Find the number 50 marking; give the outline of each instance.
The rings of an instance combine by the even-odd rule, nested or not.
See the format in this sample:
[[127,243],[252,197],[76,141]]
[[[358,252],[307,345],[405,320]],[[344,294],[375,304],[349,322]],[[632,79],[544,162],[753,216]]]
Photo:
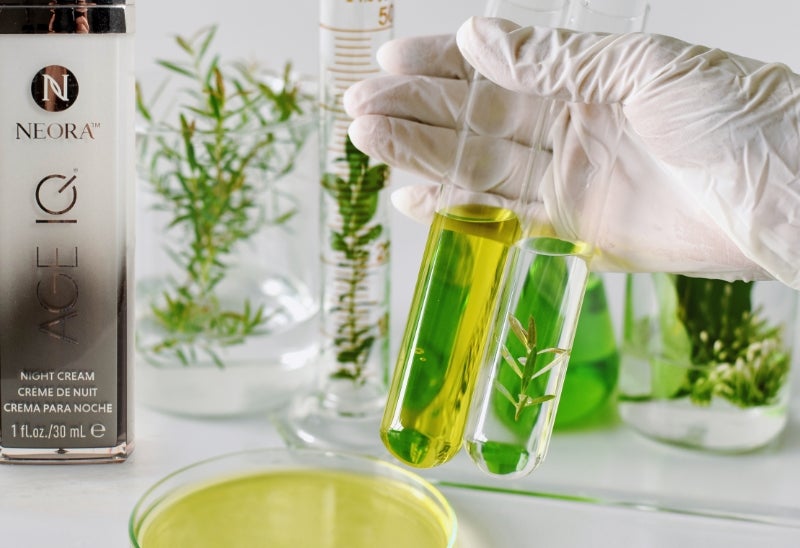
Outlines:
[[393,23],[393,3],[386,6],[382,6],[379,8],[378,23],[379,25],[384,26],[389,25]]

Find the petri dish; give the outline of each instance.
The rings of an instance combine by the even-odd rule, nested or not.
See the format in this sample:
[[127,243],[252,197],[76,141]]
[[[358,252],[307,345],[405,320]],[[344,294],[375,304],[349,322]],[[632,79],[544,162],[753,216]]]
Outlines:
[[403,548],[452,548],[456,537],[456,516],[445,497],[426,480],[398,466],[373,457],[312,449],[269,448],[228,454],[202,461],[179,470],[162,479],[145,492],[133,509],[129,522],[130,545],[137,548],[153,548],[181,546],[227,548],[268,546],[272,548],[292,547]]

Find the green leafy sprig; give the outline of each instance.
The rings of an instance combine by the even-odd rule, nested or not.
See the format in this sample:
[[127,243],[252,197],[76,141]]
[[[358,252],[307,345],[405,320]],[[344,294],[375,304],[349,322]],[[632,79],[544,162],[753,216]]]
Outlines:
[[156,118],[153,113],[154,102],[148,103],[137,85],[137,110],[149,127],[141,140],[145,175],[158,199],[155,209],[169,213],[168,231],[178,234],[177,244],[167,252],[182,274],[151,306],[152,314],[164,333],[162,340],[144,350],[154,354],[169,352],[184,364],[192,364],[204,354],[221,367],[223,363],[218,353],[219,348],[239,344],[262,329],[269,318],[268,312],[245,298],[238,309],[223,306],[217,293],[218,286],[227,276],[231,254],[265,225],[285,223],[298,212],[296,205],[268,215],[261,205],[264,184],[293,169],[293,160],[305,141],[306,132],[298,131],[287,137],[278,137],[277,126],[304,112],[304,105],[311,104],[312,98],[302,93],[298,83],[291,78],[291,64],[286,64],[280,82],[271,85],[263,79],[258,67],[242,63],[223,68],[219,56],[209,52],[217,27],[210,27],[189,38],[177,37],[175,41],[187,58],[181,61],[157,61],[169,75],[187,83],[178,94],[179,105],[174,121]]
[[[496,379],[495,388],[515,407],[515,414],[514,419],[518,421],[526,408],[540,405],[555,398],[554,394],[546,394],[539,396],[531,396],[529,392],[532,382],[537,378],[545,374],[568,358],[568,351],[560,348],[538,349],[536,325],[533,316],[529,317],[527,330],[515,316],[509,314],[508,319],[512,332],[524,347],[527,355],[518,358],[514,357],[505,345],[501,348],[502,357],[519,379],[519,385],[515,395],[505,386]],[[552,359],[545,363],[543,355],[553,355]]]
[[[347,164],[347,180],[334,173],[323,173],[321,181],[323,189],[335,200],[341,222],[340,230],[332,230],[329,241],[332,250],[341,253],[344,258],[340,265],[342,273],[338,281],[344,289],[336,298],[337,305],[331,309],[332,314],[340,313],[343,320],[337,324],[333,342],[339,367],[330,377],[361,381],[370,351],[380,334],[381,326],[366,324],[359,314],[362,305],[359,301],[359,290],[367,281],[369,274],[369,263],[373,252],[372,247],[384,234],[384,225],[373,221],[380,204],[380,191],[386,186],[390,170],[389,166],[382,164],[370,165],[370,158],[354,146],[348,137],[345,142],[345,156],[334,161]],[[389,252],[385,247],[382,252]]]

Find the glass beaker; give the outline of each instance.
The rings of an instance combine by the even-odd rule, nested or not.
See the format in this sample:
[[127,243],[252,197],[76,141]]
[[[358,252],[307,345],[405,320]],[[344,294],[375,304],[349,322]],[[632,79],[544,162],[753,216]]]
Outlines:
[[[137,226],[136,372],[138,400],[151,408],[183,415],[220,417],[270,410],[284,405],[293,393],[305,387],[312,378],[310,365],[317,352],[316,328],[318,317],[316,204],[306,199],[316,188],[316,149],[311,145],[318,120],[311,83],[285,80],[283,76],[220,63],[216,92],[224,96],[217,114],[200,115],[185,106],[202,96],[182,73],[162,86],[158,110],[150,109],[146,123],[137,133],[140,222]],[[285,93],[294,94],[299,111],[284,121],[268,96]],[[204,68],[210,61],[203,56],[195,66]],[[241,87],[240,96],[232,82]]]
[[658,273],[628,275],[626,279],[623,340],[618,401],[619,414],[625,423],[648,437],[674,444],[717,451],[736,452],[759,448],[774,440],[784,428],[788,419],[789,381],[797,316],[797,292],[777,281],[735,282]]

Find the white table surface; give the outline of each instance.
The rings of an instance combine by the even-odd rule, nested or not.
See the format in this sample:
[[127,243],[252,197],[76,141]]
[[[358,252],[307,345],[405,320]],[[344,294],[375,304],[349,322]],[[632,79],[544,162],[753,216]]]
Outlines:
[[[606,504],[447,486],[440,487],[458,513],[461,548],[546,546],[551,548],[566,547],[795,547],[800,546],[800,431],[793,426],[777,447],[749,456],[723,458],[666,448],[641,439],[619,426],[592,433],[556,435],[547,462],[532,476],[513,484],[484,479],[462,458],[425,474],[432,479],[440,478],[535,492],[593,496],[604,492]],[[12,465],[0,467],[0,546],[17,548],[62,547],[127,547],[127,521],[134,503],[150,485],[169,472],[203,458],[239,450],[283,445],[267,417],[206,421],[173,417],[139,408],[137,424],[137,447],[132,457],[124,464],[72,466],[40,466]],[[741,521],[682,512],[680,502],[685,510],[702,513],[737,508],[778,517],[790,525],[773,525],[756,521]],[[658,512],[628,504],[638,497],[643,501],[658,501],[676,511]]]

